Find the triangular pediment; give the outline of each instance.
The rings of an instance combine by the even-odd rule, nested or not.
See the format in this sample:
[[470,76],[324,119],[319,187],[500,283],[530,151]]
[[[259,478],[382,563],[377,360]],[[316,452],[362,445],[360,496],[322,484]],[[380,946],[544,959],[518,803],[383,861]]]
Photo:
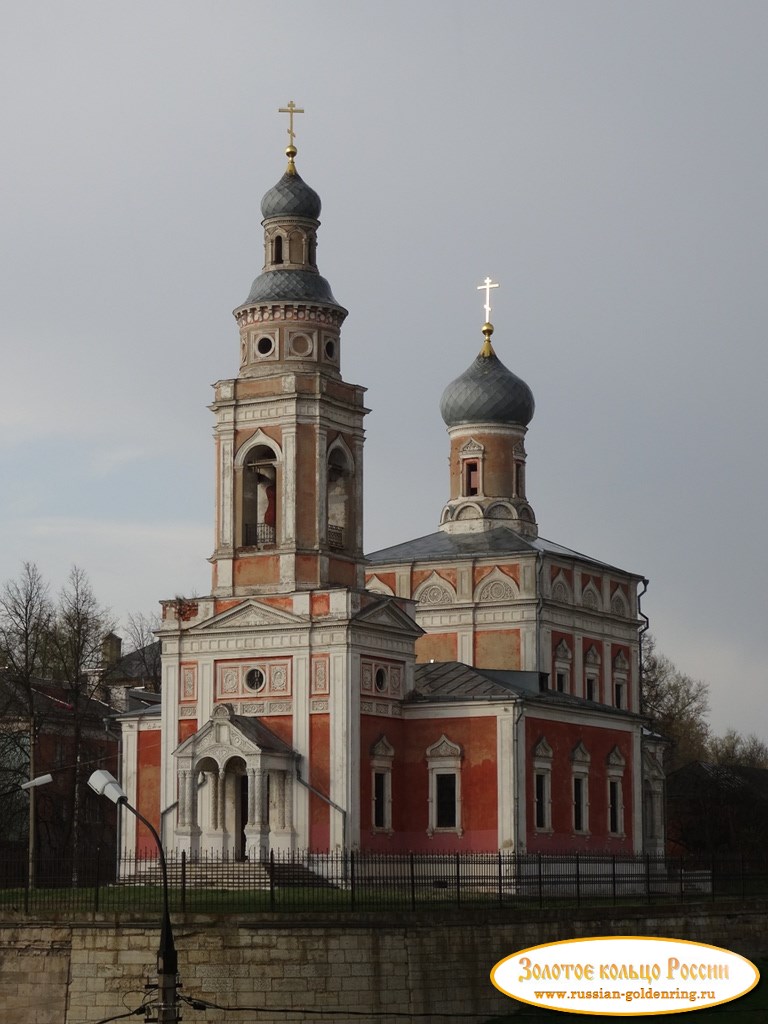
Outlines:
[[281,627],[299,625],[306,625],[306,620],[302,617],[259,601],[249,599],[235,607],[226,610],[195,627],[195,632],[249,629],[264,627]]
[[354,616],[353,621],[356,625],[376,626],[408,633],[415,636],[421,636],[424,632],[414,619],[403,610],[392,598],[383,597],[378,601],[363,609]]
[[210,758],[223,767],[231,757],[247,759],[263,754],[275,755],[282,759],[296,757],[291,748],[262,722],[257,719],[247,719],[236,715],[231,705],[217,704],[209,719],[199,730],[185,739],[173,752],[181,766],[191,767],[206,758]]
[[244,756],[258,753],[262,750],[253,740],[249,739],[238,726],[230,705],[220,704],[215,707],[209,720],[195,733],[186,738],[173,752],[176,757],[193,757],[197,760],[213,752],[217,749],[222,750],[231,748]]

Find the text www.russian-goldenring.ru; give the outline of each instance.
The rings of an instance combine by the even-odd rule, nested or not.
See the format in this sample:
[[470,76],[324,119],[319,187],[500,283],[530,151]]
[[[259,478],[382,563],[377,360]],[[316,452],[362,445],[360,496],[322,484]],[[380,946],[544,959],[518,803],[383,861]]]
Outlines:
[[547,991],[535,991],[536,1000],[597,999],[623,1000],[627,1002],[644,999],[651,1000],[666,999],[673,1000],[677,999],[689,1002],[695,1002],[699,1000],[715,1000],[715,994],[714,990],[704,990],[698,991],[690,990],[655,990],[650,988],[624,992],[603,989],[591,990]]

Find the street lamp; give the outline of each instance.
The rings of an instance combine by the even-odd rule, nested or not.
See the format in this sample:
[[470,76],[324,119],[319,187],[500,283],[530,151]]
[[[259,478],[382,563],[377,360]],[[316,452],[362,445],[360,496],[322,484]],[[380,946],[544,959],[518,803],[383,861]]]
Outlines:
[[90,776],[88,784],[98,795],[107,797],[119,807],[124,806],[150,831],[156,843],[161,863],[163,883],[164,907],[157,958],[158,991],[157,1024],[176,1024],[180,1021],[177,985],[178,979],[178,959],[173,937],[170,915],[166,858],[160,838],[154,826],[134,807],[128,802],[128,798],[117,780],[107,770],[97,770]]
[[34,889],[36,881],[36,827],[35,788],[53,782],[53,776],[49,773],[44,775],[35,777],[24,783],[20,784],[20,789],[29,791],[30,800],[29,807],[28,848],[28,889]]

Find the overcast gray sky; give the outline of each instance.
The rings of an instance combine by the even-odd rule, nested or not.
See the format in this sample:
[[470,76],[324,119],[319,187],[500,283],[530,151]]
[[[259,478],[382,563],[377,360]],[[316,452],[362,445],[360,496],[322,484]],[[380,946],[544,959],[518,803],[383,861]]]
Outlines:
[[496,352],[534,391],[537,408],[528,436],[528,490],[543,536],[650,577],[645,606],[661,649],[689,673],[711,683],[712,726],[768,734],[765,694],[766,314],[768,3],[731,0],[389,2],[160,0],[6,3],[0,12],[1,264],[0,346],[5,396],[0,409],[0,580],[16,574],[22,559],[33,559],[57,588],[73,562],[88,570],[99,598],[118,614],[153,610],[158,599],[208,590],[213,514],[212,382],[237,373],[239,347],[231,310],[243,301],[263,262],[259,198],[283,174],[286,119],[275,111],[293,98],[307,113],[297,119],[298,169],[324,200],[318,261],[338,300],[351,311],[342,337],[344,377],[369,388],[366,463],[366,548],[372,550],[434,531],[448,489],[447,439],[437,406],[444,386],[467,367],[480,347],[483,299],[475,287],[488,273],[502,285],[493,293]]

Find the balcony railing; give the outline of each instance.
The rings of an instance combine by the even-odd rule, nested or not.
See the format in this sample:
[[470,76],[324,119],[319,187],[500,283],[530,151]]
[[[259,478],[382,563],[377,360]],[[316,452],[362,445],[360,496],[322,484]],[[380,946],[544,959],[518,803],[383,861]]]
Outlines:
[[274,526],[260,523],[261,524],[245,524],[245,546],[254,546],[263,547],[275,544],[276,536],[276,531]]
[[334,549],[342,549],[344,546],[344,528],[339,526],[329,525],[328,528],[328,542],[330,547]]

